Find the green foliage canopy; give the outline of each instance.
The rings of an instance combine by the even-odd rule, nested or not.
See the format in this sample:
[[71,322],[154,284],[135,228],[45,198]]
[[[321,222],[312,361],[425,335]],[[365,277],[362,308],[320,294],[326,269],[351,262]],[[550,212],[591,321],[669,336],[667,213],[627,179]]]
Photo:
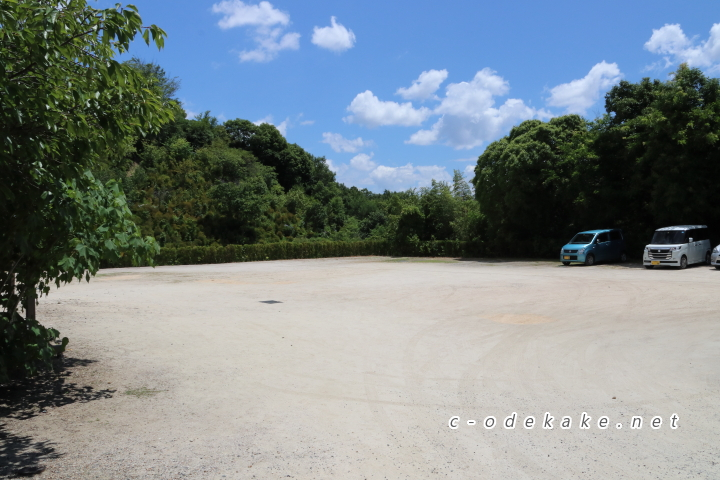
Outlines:
[[34,373],[38,361],[47,361],[51,351],[48,342],[57,336],[57,332],[43,327],[33,318],[22,318],[17,311],[21,305],[32,311],[37,294],[47,293],[51,285],[94,275],[101,261],[128,255],[137,261],[149,261],[158,248],[152,238],[141,238],[118,183],[100,184],[90,172],[100,157],[109,156],[135,139],[157,131],[173,117],[173,106],[134,67],[114,61],[114,55],[127,51],[136,35],[162,48],[165,34],[158,26],[143,27],[138,11],[132,6],[100,10],[89,7],[85,0],[6,0],[0,3],[0,143],[0,268],[0,380],[15,372]]
[[682,65],[670,80],[663,82],[646,78],[637,83],[622,81],[606,94],[606,114],[592,123],[573,115],[555,118],[547,122],[532,119],[513,128],[509,135],[491,144],[479,158],[474,177],[476,196],[487,222],[487,231],[497,253],[550,256],[577,231],[594,228],[622,227],[630,241],[630,251],[639,252],[654,228],[676,224],[708,224],[714,237],[720,234],[720,212],[715,208],[717,180],[720,176],[720,84],[716,78],[709,78],[699,70]]

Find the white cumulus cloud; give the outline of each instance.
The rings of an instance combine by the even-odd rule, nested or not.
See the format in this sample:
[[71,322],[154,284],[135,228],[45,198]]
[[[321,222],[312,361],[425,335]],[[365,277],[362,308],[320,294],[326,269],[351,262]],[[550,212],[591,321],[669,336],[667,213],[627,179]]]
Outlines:
[[406,88],[399,88],[396,92],[396,94],[401,96],[405,99],[410,100],[424,100],[430,98],[438,89],[448,76],[447,70],[430,70],[428,71],[423,71],[417,79],[413,81],[410,87]]
[[283,50],[298,50],[300,34],[295,32],[285,33],[285,29],[290,23],[290,17],[288,13],[278,10],[265,0],[256,5],[247,4],[239,0],[224,0],[211,6],[213,13],[223,14],[223,18],[217,23],[222,30],[238,27],[253,27],[252,36],[258,48],[240,51],[239,56],[241,61],[267,62],[277,57],[278,53]]
[[377,164],[371,160],[374,154],[373,155],[372,151],[370,155],[362,153],[355,156],[350,160],[350,166],[355,169],[363,171],[371,171],[376,168]]
[[435,165],[429,166],[414,166],[411,162],[405,165],[398,167],[392,167],[380,165],[370,172],[369,177],[376,186],[383,190],[397,190],[417,187],[428,186],[433,179],[439,181],[449,181],[453,178],[447,171],[445,167]]
[[446,70],[426,70],[407,88],[400,88],[395,93],[406,98],[422,100],[430,98],[438,102],[434,108],[423,107],[415,108],[411,102],[401,103],[381,100],[369,90],[357,95],[346,109],[353,114],[344,118],[345,122],[355,123],[370,127],[390,125],[417,126],[433,116],[440,116],[430,128],[422,129],[412,134],[406,143],[418,145],[444,144],[459,149],[470,149],[497,138],[519,122],[533,118],[549,118],[553,115],[544,110],[532,108],[519,99],[506,99],[501,105],[496,105],[497,98],[509,94],[509,83],[490,68],[486,68],[477,72],[470,82],[451,83],[446,87],[444,96],[438,97],[435,93],[448,74]]
[[546,100],[549,106],[565,108],[566,113],[586,114],[588,108],[595,104],[606,90],[620,81],[622,75],[616,63],[608,63],[603,61],[593,66],[585,77],[555,87],[550,90],[550,97]]
[[290,21],[290,17],[287,13],[276,9],[267,1],[263,1],[256,5],[250,5],[238,0],[225,0],[212,6],[213,13],[220,13],[225,15],[217,24],[223,29],[227,29],[242,26],[270,26],[278,24],[284,25],[288,25]]
[[312,43],[322,48],[337,52],[343,52],[353,47],[356,40],[355,33],[336,21],[336,17],[331,16],[331,26],[323,27],[319,27],[315,26],[313,30]]
[[538,116],[548,116],[546,112],[537,110],[528,106],[520,99],[507,99],[500,107],[495,107],[495,97],[506,95],[509,91],[509,84],[493,70],[486,68],[478,72],[470,82],[453,83],[447,86],[445,96],[440,99],[440,103],[432,113],[443,116],[429,129],[421,130],[413,134],[406,143],[424,145],[443,143],[458,149],[467,149],[476,147],[485,142],[493,140],[517,123]]
[[416,166],[411,163],[397,167],[382,165],[372,160],[374,155],[371,151],[370,154],[361,153],[355,156],[347,163],[338,163],[332,160],[326,159],[329,169],[334,172],[338,181],[348,186],[355,186],[361,188],[367,188],[373,191],[380,192],[387,190],[397,191],[426,186],[430,185],[432,180],[451,182],[452,178],[444,166],[433,165],[429,166]]
[[665,55],[666,66],[678,63],[685,62],[692,67],[718,69],[720,61],[720,23],[716,23],[711,27],[708,39],[697,43],[686,36],[679,24],[667,24],[658,29],[654,29],[651,38],[645,43],[644,48],[654,54]]
[[254,38],[259,48],[249,51],[245,50],[239,53],[239,57],[241,61],[267,62],[277,57],[278,53],[282,50],[288,49],[295,50],[299,49],[299,41],[300,35],[297,33],[287,33],[283,35],[280,28],[266,30],[267,29],[258,29]]
[[364,148],[372,145],[373,141],[365,141],[360,137],[353,139],[345,139],[342,135],[337,133],[326,132],[322,134],[323,138],[322,142],[330,145],[331,148],[336,152],[345,152],[354,153]]
[[389,101],[381,101],[369,89],[356,96],[346,109],[354,115],[345,116],[343,120],[350,123],[355,123],[370,127],[394,125],[409,126],[415,126],[419,125],[431,115],[432,111],[424,106],[418,109],[414,108],[410,102],[400,103]]

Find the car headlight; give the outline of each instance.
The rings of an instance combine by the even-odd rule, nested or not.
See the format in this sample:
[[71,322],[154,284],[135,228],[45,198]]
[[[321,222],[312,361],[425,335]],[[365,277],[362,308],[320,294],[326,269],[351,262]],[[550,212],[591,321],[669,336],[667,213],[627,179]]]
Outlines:
[[716,246],[713,250],[714,253],[720,253],[720,245]]
[[585,252],[585,248],[580,248],[582,249],[579,249],[577,253],[579,254],[583,254]]
[[681,249],[683,247],[677,246],[673,247],[670,247],[669,251],[676,251]]

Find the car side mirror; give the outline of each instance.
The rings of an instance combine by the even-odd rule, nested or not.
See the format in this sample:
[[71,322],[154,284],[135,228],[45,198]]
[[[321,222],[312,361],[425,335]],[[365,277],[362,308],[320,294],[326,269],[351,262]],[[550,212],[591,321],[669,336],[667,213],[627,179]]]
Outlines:
[[693,237],[690,237],[689,239],[689,243],[695,242],[694,241]]

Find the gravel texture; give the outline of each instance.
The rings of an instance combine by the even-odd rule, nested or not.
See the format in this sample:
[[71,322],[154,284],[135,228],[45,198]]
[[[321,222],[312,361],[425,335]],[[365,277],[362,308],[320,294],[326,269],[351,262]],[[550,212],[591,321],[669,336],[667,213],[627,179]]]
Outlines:
[[[37,465],[47,468],[34,479],[419,479],[423,478],[546,479],[593,479],[720,478],[720,318],[716,301],[720,272],[706,267],[645,270],[638,265],[561,266],[553,262],[423,260],[370,257],[105,270],[89,283],[66,285],[41,301],[37,316],[72,339],[60,374],[0,388],[0,478],[12,478],[15,468]],[[485,429],[480,423],[491,414],[501,423],[515,411],[520,423],[532,414],[538,420],[533,429]],[[546,411],[556,418],[552,431],[540,426]],[[643,429],[630,429],[631,416],[643,416]],[[583,411],[591,417],[588,430],[578,428]],[[560,429],[560,416],[572,416],[572,428]],[[663,424],[657,431],[649,426],[652,416],[662,416]],[[596,422],[603,414],[609,417],[609,429],[599,429]],[[460,417],[457,430],[448,427],[452,416]],[[670,428],[670,415],[678,414],[677,429]]]

